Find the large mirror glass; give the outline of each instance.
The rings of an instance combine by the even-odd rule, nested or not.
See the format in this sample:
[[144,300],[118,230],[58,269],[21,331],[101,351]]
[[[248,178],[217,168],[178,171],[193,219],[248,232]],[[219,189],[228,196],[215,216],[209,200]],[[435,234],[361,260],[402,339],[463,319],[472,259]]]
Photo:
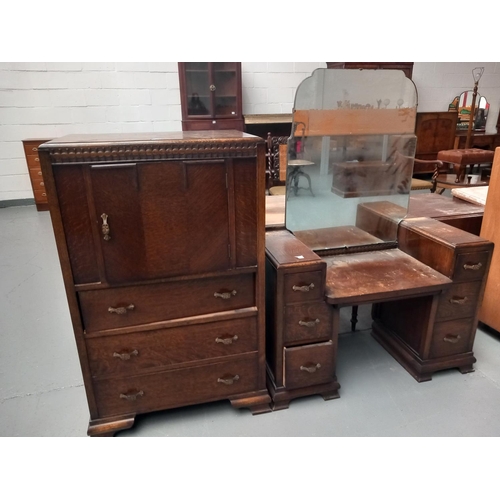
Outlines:
[[291,135],[288,141],[285,221],[286,227],[315,251],[349,251],[372,245],[389,247],[396,245],[398,222],[407,214],[416,142],[415,129],[417,98],[415,86],[401,71],[393,70],[364,71],[358,70],[317,69],[299,85],[295,97]]
[[[450,104],[448,110],[451,111],[457,111],[458,113],[457,130],[467,130],[469,126],[473,96],[473,90],[463,91],[459,96],[456,96]],[[474,115],[474,130],[478,131],[485,130],[488,113],[490,107],[487,99],[479,94],[477,94],[476,97]]]

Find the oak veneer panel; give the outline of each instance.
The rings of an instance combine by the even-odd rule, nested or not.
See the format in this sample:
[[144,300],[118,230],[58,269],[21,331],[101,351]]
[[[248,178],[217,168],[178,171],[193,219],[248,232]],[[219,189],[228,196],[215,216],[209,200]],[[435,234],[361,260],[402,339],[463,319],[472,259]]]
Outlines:
[[500,199],[500,148],[496,148],[486,203],[484,211],[483,222],[480,235],[494,243],[495,247],[487,280],[482,305],[479,312],[479,320],[494,329],[500,332],[500,309],[499,305],[500,289]]

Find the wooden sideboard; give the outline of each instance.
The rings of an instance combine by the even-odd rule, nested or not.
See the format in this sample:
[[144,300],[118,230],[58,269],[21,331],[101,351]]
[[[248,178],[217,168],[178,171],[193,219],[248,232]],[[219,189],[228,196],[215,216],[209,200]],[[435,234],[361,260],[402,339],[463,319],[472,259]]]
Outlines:
[[42,173],[38,151],[39,146],[43,143],[48,141],[48,139],[27,139],[22,141],[29,174],[34,196],[36,207],[38,211],[43,211],[48,210],[48,204],[44,178]]
[[[485,149],[493,151],[498,147],[500,147],[500,133],[495,133],[475,132],[471,138],[470,147],[473,148]],[[457,131],[455,137],[453,149],[464,149],[465,147],[467,136],[467,131]]]
[[229,398],[234,407],[248,407],[254,413],[270,411],[265,371],[264,264],[264,179],[265,173],[264,140],[238,131],[206,131],[202,132],[66,136],[40,146],[40,159],[49,197],[50,210],[90,412],[89,435],[109,435],[133,426],[136,414]]
[[[418,112],[416,119],[415,134],[417,138],[415,158],[423,160],[435,160],[439,151],[452,149],[454,146],[458,113],[451,111],[444,112]],[[414,174],[432,173],[434,169],[434,165],[427,165],[416,162],[414,166]]]

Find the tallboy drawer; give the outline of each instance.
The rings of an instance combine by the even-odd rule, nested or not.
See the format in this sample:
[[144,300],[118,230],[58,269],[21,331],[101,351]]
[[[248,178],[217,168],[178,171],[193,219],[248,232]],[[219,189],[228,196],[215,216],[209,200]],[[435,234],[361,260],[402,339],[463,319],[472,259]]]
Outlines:
[[140,413],[162,409],[174,408],[186,405],[219,400],[258,389],[259,374],[258,365],[258,353],[252,353],[211,364],[161,372],[154,374],[130,377],[104,379],[94,383],[95,393],[100,417],[123,414]]
[[322,340],[326,340],[330,337],[332,329],[332,307],[322,302],[315,302],[303,304],[286,306],[285,310],[284,333],[283,332],[284,343],[296,343]]
[[285,377],[284,384],[287,389],[291,389],[324,383],[331,382],[335,371],[334,367],[336,355],[335,347],[331,341],[318,344],[314,344],[300,347],[284,348]]
[[255,306],[254,289],[254,273],[243,274],[195,280],[184,280],[159,284],[113,288],[80,292],[79,296],[85,331],[90,332],[139,325],[178,318],[212,313]]
[[311,272],[287,273],[284,278],[284,293],[285,303],[293,303],[323,299],[324,275],[323,271],[313,271]]
[[86,342],[92,376],[97,377],[123,375],[135,375],[148,370],[153,370],[181,363],[244,353],[257,350],[256,317],[250,317],[175,328],[162,329],[144,332],[103,336],[87,338]]

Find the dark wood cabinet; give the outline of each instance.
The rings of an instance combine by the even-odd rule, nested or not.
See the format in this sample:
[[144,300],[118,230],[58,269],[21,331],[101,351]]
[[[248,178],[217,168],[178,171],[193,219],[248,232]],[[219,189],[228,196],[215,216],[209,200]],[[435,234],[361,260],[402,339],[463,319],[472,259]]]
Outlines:
[[[415,158],[423,160],[435,160],[439,151],[453,149],[454,145],[458,115],[457,112],[450,111],[444,112],[418,112],[416,119],[415,134],[417,138]],[[416,162],[414,166],[414,174],[433,173],[435,165],[431,164],[427,165],[423,163]]]
[[244,122],[242,112],[242,96],[241,63],[237,62],[179,62],[178,66],[182,116],[182,127],[184,131],[205,130],[223,130],[232,129],[244,131]]
[[327,62],[327,68],[330,69],[393,69],[402,70],[408,78],[412,79],[413,62]]
[[265,378],[264,285],[264,214],[265,145],[262,139],[236,131],[207,131],[165,134],[151,138],[147,134],[98,136],[70,136],[45,143],[39,152],[46,183],[51,214],[90,411],[89,435],[109,435],[133,425],[136,414],[228,398],[235,407],[249,407],[254,414],[270,410]]

